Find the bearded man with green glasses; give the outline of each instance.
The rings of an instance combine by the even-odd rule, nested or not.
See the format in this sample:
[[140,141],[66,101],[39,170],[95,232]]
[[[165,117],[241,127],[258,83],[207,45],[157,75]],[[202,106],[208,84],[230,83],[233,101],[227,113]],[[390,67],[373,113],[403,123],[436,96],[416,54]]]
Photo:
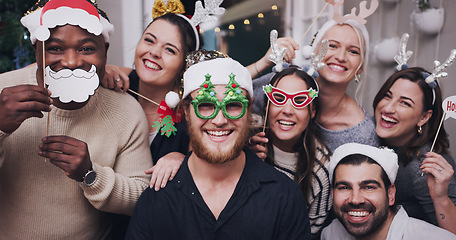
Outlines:
[[184,74],[183,84],[184,90],[182,103],[185,113],[192,152],[188,153],[176,175],[161,191],[146,190],[139,199],[128,229],[127,239],[310,239],[310,227],[305,199],[297,184],[283,174],[266,164],[251,151],[245,147],[251,125],[252,81],[248,70],[236,61],[218,52],[200,50],[189,55],[187,59],[188,68]]

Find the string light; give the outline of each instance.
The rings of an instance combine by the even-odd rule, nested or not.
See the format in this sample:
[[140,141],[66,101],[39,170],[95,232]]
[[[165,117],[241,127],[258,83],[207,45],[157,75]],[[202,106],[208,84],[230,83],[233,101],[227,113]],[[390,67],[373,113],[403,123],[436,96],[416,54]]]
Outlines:
[[258,18],[264,18],[264,14],[262,13],[258,13]]
[[249,19],[245,19],[244,22],[245,29],[248,33],[249,32],[252,30],[250,23],[250,20]]
[[235,28],[234,24],[230,24],[228,28],[231,30],[234,30]]
[[277,5],[272,5],[271,9],[274,10],[278,10],[278,9]]
[[222,30],[218,27],[216,27],[214,30],[214,32],[218,33]]

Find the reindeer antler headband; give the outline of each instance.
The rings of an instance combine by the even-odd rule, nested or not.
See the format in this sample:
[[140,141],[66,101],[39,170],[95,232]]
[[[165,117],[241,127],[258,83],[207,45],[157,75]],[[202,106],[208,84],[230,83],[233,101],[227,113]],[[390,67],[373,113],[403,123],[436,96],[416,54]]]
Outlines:
[[[317,93],[318,91],[318,84],[315,79],[319,76],[317,70],[321,69],[325,67],[325,63],[322,62],[327,52],[329,47],[329,43],[327,39],[324,39],[321,44],[321,47],[319,52],[316,56],[313,52],[309,54],[310,60],[309,64],[300,69],[305,72],[314,79],[315,83],[317,87]],[[288,64],[284,64],[284,57],[287,49],[285,48],[279,49],[277,42],[278,34],[277,30],[273,29],[270,34],[270,38],[271,46],[272,53],[268,57],[269,60],[276,64],[274,68],[274,72],[281,72],[284,66],[288,68]]]
[[[326,39],[322,41],[322,46],[317,56],[312,53],[310,57],[311,58],[310,65],[303,68],[305,69],[298,69],[305,72],[313,79],[313,80],[317,89],[315,90],[311,88],[311,87],[307,90],[292,94],[286,92],[275,87],[270,84],[262,87],[264,91],[269,100],[267,103],[263,128],[263,132],[265,131],[266,125],[269,109],[269,103],[271,102],[278,106],[283,106],[288,100],[284,102],[280,102],[275,99],[273,91],[279,92],[282,96],[286,96],[286,98],[294,99],[295,96],[300,95],[307,95],[307,98],[305,102],[299,103],[292,101],[292,105],[296,108],[304,108],[314,100],[318,95],[319,90],[319,86],[316,80],[318,76],[318,70],[326,66],[322,61],[325,56],[329,46],[329,42]],[[275,72],[282,72],[284,65],[287,69],[288,65],[284,64],[283,58],[286,52],[286,48],[279,49],[277,42],[278,34],[276,30],[272,30],[270,34],[271,45],[272,53],[268,56],[269,60],[276,64],[275,68]]]
[[[427,84],[432,90],[433,94],[433,98],[432,105],[434,105],[435,101],[435,90],[434,90],[437,85],[437,80],[442,79],[448,76],[448,73],[443,71],[447,68],[453,64],[456,57],[456,49],[452,49],[448,58],[443,64],[436,60],[434,62],[434,68],[432,73],[423,72],[422,74]],[[401,38],[398,55],[395,55],[394,59],[399,64],[395,67],[395,71],[397,72],[402,70],[408,68],[407,62],[414,52],[410,51],[406,51],[406,47],[409,36],[409,33],[404,33]]]
[[200,0],[196,1],[195,6],[195,11],[193,17],[190,19],[182,14],[185,12],[184,8],[182,4],[179,0],[165,0],[166,3],[161,0],[155,0],[153,8],[153,18],[158,17],[167,13],[174,13],[179,16],[186,20],[191,26],[195,34],[196,42],[195,50],[198,50],[200,43],[199,35],[196,26],[203,22],[213,22],[217,20],[216,15],[221,15],[225,12],[225,8],[219,6],[224,0],[204,0],[204,8]]
[[[322,40],[326,32],[333,26],[337,24],[347,24],[351,26],[360,30],[363,36],[365,44],[366,54],[368,51],[369,35],[367,30],[364,25],[367,21],[366,18],[371,15],[375,12],[379,5],[378,0],[371,0],[369,9],[367,6],[367,1],[360,2],[359,7],[360,5],[358,16],[356,13],[357,8],[352,8],[351,13],[343,16],[340,15],[339,12],[344,1],[345,0],[341,0],[337,2],[331,2],[332,5],[334,5],[334,13],[333,18],[328,21],[319,29],[314,38],[312,42],[309,46],[304,46],[302,52],[304,58],[309,59],[312,52],[315,52],[315,50],[318,45]],[[365,57],[367,60],[367,55]]]

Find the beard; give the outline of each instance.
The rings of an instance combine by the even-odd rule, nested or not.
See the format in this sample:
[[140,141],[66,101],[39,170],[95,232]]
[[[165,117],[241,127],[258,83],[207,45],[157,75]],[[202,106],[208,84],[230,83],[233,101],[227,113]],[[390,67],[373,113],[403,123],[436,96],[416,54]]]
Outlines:
[[[239,133],[237,137],[232,143],[228,145],[224,144],[216,144],[217,148],[216,150],[212,150],[205,144],[200,136],[199,132],[203,130],[195,128],[191,122],[191,119],[188,120],[188,130],[192,149],[195,155],[209,163],[214,164],[219,164],[227,162],[236,159],[240,155],[245,144],[249,137],[250,126],[249,125],[251,117],[251,113],[247,113],[248,121],[239,129]],[[230,133],[232,134],[236,132]]]
[[51,92],[52,93],[51,98],[58,98],[63,103],[68,103],[72,101],[80,103],[86,102],[90,96],[94,94],[99,85],[99,78],[97,74],[95,65],[92,65],[91,69],[88,71],[81,69],[69,70],[71,69],[63,69],[59,71],[55,72],[48,65],[46,68],[46,84]]
[[[348,203],[343,205],[339,210],[335,209],[335,214],[338,219],[343,225],[348,232],[352,235],[356,237],[361,237],[368,236],[380,230],[382,225],[388,220],[389,208],[388,200],[387,198],[384,206],[383,206],[377,212],[377,208],[372,204],[368,202],[357,205],[355,205]],[[353,223],[344,218],[344,214],[353,209],[362,210],[366,210],[370,212],[372,218],[362,223]]]

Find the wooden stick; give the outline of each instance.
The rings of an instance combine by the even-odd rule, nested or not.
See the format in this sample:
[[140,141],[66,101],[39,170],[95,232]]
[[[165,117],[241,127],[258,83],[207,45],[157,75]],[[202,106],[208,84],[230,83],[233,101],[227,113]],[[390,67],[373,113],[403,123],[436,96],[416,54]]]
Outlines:
[[[44,88],[48,88],[46,87],[45,74],[45,41],[42,41],[42,68],[43,86]],[[46,133],[46,137],[49,136],[50,117],[50,112],[48,112],[47,115],[47,120]],[[47,162],[48,159],[46,157],[44,161]]]
[[299,43],[304,40],[305,37],[310,30],[311,28],[315,23],[323,12],[328,5],[329,3],[327,2],[319,13],[308,28],[305,32],[301,38],[298,43]]
[[136,92],[130,89],[127,90],[130,91],[130,92],[135,94],[140,97],[141,97],[146,100],[157,105],[157,106],[161,105],[156,102]]
[[266,125],[268,116],[268,113],[270,101],[268,98],[265,114],[265,118],[263,126],[262,132],[265,132]]
[[432,145],[430,151],[431,152],[432,152],[435,144],[438,137],[438,135],[442,125],[445,118],[446,111],[445,113],[444,111],[442,118],[440,122],[439,127],[438,129]]
[[[439,127],[438,129],[432,145],[430,151],[431,152],[433,152],[433,149],[435,145],[436,141],[438,137],[438,135],[442,125],[445,118],[446,111],[445,113],[444,111],[442,118],[440,122]],[[424,173],[422,171],[421,175],[422,177]]]

